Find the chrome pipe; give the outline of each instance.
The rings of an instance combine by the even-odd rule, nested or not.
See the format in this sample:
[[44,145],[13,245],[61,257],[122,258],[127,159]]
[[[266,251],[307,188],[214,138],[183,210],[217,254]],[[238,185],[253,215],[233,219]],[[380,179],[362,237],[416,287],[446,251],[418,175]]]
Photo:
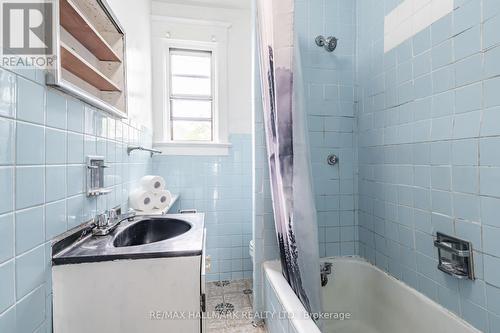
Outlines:
[[161,154],[162,152],[158,150],[146,148],[141,146],[130,146],[128,147],[127,148],[127,153],[130,157],[130,153],[135,150],[146,151],[151,153],[151,157],[155,154]]

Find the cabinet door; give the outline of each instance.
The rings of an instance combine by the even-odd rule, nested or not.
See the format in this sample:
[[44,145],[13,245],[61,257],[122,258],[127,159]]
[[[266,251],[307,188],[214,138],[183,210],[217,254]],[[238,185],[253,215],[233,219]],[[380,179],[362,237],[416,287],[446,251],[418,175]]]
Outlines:
[[[54,320],[54,333],[86,333],[95,332],[118,333],[136,333],[140,332],[155,333],[196,333],[201,331],[200,320],[197,315],[200,310],[200,267],[202,260],[200,256],[176,257],[135,260],[121,260],[92,263],[53,266]],[[189,318],[182,318],[183,314]]]

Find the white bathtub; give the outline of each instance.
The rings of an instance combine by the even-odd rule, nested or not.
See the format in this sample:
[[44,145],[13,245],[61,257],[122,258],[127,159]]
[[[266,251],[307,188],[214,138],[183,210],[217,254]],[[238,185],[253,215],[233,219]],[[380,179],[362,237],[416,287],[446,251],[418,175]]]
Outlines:
[[[326,287],[322,288],[324,312],[328,313],[337,318],[324,321],[323,333],[420,333],[425,332],[448,333],[480,333],[480,332],[438,304],[362,259],[361,258],[325,258],[321,261],[333,262],[333,272],[329,277],[329,282]],[[279,262],[274,261],[264,263],[264,295],[265,311],[264,315],[269,333],[317,333],[321,332],[311,319],[304,318],[305,309],[293,292],[282,275]],[[339,316],[347,317],[350,314],[350,319],[339,320]]]

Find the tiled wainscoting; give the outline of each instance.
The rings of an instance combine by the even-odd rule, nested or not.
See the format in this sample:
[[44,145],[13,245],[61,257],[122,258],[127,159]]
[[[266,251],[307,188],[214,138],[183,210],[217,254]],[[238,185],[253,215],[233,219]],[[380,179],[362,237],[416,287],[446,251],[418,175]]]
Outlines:
[[[359,194],[360,253],[378,266],[459,315],[483,332],[500,332],[500,196],[500,2],[493,0],[456,0],[453,12],[445,16],[390,51],[384,54],[384,16],[403,1],[383,1],[359,0],[357,4],[358,18],[359,147]],[[437,252],[433,245],[433,237],[439,231],[469,240],[473,243],[476,275],[476,281],[459,281],[437,270]]]
[[[280,301],[275,290],[273,288],[270,282],[266,279],[264,279],[264,299],[265,309],[266,313],[276,314],[275,318],[271,316],[266,319],[266,324],[269,332],[290,333],[297,333],[297,331],[285,314],[287,313],[284,306]],[[282,317],[279,317],[281,313]]]
[[301,303],[283,277],[279,261],[265,262],[263,270],[263,312],[261,314],[265,319],[266,328],[268,332],[277,333],[296,333],[301,332],[318,333],[319,329],[313,321],[304,317],[306,313]]
[[232,145],[228,156],[154,156],[153,161],[153,172],[164,177],[168,188],[171,192],[180,195],[180,199],[177,209],[194,209],[205,213],[205,218],[207,233],[207,253],[211,258],[211,270],[207,275],[208,279],[214,281],[248,278],[252,277],[252,263],[250,259],[248,246],[252,236],[252,167],[251,136],[246,134],[234,134],[229,137]]
[[[145,129],[108,117],[103,113],[73,98],[45,86],[42,71],[27,71],[19,75],[0,69],[0,333],[52,332],[51,321],[51,255],[50,240],[55,236],[92,218],[96,213],[120,204],[126,209],[128,189],[142,176],[150,172],[151,160],[148,153],[135,152],[129,157],[126,152],[127,144],[150,145],[152,134]],[[86,155],[104,155],[109,168],[105,172],[106,186],[114,191],[106,196],[89,199],[84,194],[86,168],[84,164]]]

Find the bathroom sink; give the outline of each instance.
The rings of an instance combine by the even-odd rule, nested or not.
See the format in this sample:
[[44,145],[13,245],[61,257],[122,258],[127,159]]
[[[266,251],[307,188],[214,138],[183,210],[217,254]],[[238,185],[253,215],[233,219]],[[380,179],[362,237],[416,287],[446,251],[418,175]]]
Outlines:
[[204,214],[168,214],[161,216],[137,216],[133,218],[124,220],[112,231],[108,235],[96,236],[87,230],[92,227],[92,221],[74,230],[70,230],[54,241],[52,261],[53,265],[111,261],[123,259],[127,260],[190,256],[196,256],[201,255],[204,244]]
[[[110,333],[161,332],[200,332],[201,317],[193,317],[180,320],[165,317],[164,321],[155,320],[157,309],[163,311],[199,314],[203,311],[204,288],[205,260],[205,235],[204,213],[185,213],[145,216],[130,216],[121,220],[108,234],[94,234],[91,229],[95,227],[94,219],[56,238],[52,244],[52,274],[54,322],[57,327],[56,333],[71,333],[106,332]],[[82,310],[86,317],[81,316]]]
[[188,232],[191,228],[190,224],[181,220],[169,218],[157,218],[153,219],[145,219],[131,225],[117,234],[112,244],[116,247],[125,247],[143,245],[162,241],[173,238]]

